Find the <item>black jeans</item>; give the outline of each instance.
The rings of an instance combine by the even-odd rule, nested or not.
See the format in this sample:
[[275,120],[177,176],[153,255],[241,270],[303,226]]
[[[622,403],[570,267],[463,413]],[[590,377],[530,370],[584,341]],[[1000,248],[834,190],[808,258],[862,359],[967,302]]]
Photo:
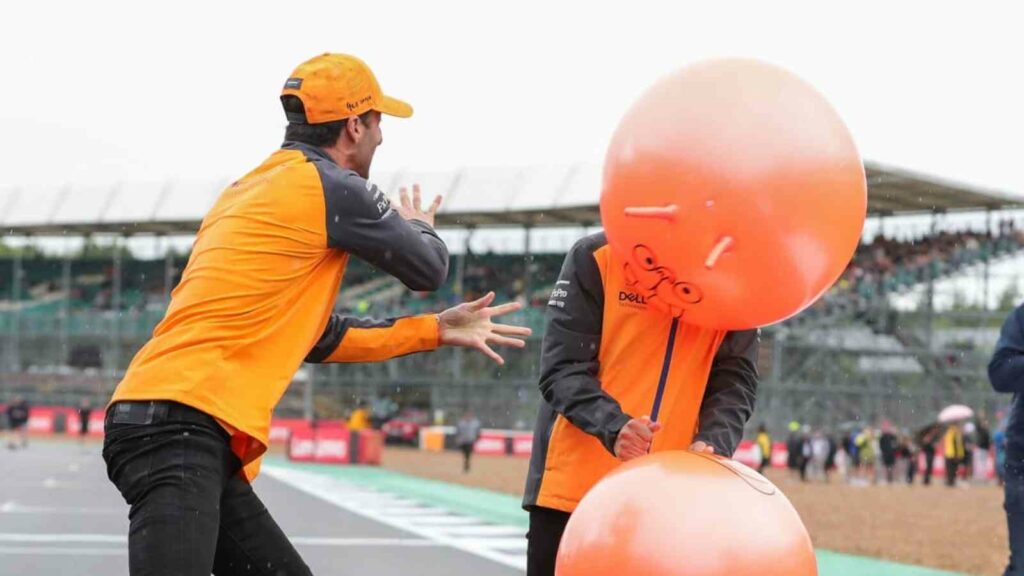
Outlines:
[[103,454],[109,477],[130,506],[129,567],[132,576],[167,575],[183,576],[236,575],[308,575],[312,573],[247,482],[239,475],[241,464],[230,448],[228,435],[212,417],[184,405],[168,402],[119,402],[111,407],[106,416]]
[[1005,465],[1004,506],[1007,517],[1009,536],[1010,558],[1003,576],[1024,576],[1024,463],[1019,460],[1012,462],[1008,458]]
[[570,516],[567,512],[541,507],[532,507],[530,511],[530,523],[527,535],[528,544],[527,555],[527,576],[554,576],[558,549],[560,541]]
[[947,486],[952,487],[956,485],[957,474],[960,462],[955,459],[946,459],[945,463],[946,483]]

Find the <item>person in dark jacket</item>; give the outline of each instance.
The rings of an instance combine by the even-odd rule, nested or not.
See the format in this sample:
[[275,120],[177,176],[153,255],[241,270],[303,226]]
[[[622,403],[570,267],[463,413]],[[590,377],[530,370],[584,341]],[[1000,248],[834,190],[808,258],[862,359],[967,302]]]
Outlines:
[[[652,253],[635,270],[613,253],[603,232],[582,238],[568,253],[548,303],[539,384],[543,400],[539,410],[523,503],[530,516],[527,538],[527,576],[553,576],[558,547],[567,522],[582,497],[596,482],[623,462],[664,450],[688,450],[698,453],[731,456],[742,438],[744,426],[753,411],[757,384],[758,330],[728,331],[692,325],[657,308],[652,299],[667,295],[648,291],[649,283],[636,281],[656,262]],[[699,291],[687,286],[678,296],[680,307],[699,305]]]
[[918,432],[918,439],[921,451],[925,459],[925,468],[923,474],[923,484],[927,486],[931,484],[931,480],[933,473],[934,460],[936,451],[936,443],[941,435],[941,427],[937,424],[932,424]]
[[885,471],[886,483],[893,484],[895,477],[895,468],[898,444],[898,439],[891,426],[887,421],[882,424],[882,433],[879,439],[879,447],[881,455],[881,460]]
[[27,433],[30,411],[31,409],[29,403],[24,399],[20,397],[16,397],[7,407],[7,421],[12,433],[8,440],[8,448],[15,449],[19,447],[24,448],[28,446],[28,437]]
[[89,433],[89,423],[93,410],[91,404],[87,399],[83,399],[78,410],[79,422],[79,431],[78,429],[80,443],[84,443]]
[[463,473],[470,473],[471,459],[475,444],[479,438],[481,433],[481,421],[475,417],[472,411],[467,410],[456,424],[456,443],[463,455]]
[[1024,390],[1024,304],[1015,309],[1004,322],[996,348],[988,367],[988,374],[992,387],[998,392],[1013,394],[1013,401],[1006,429],[1006,446],[1004,486],[1005,497],[1004,505],[1008,521],[1010,557],[1003,576],[1024,576],[1024,408],[1021,403],[1021,394]]
[[790,471],[791,476],[798,477],[803,466],[803,439],[800,430],[799,424],[794,421],[790,423],[789,428],[790,433],[787,438],[786,444],[787,450],[787,467]]
[[917,470],[917,451],[912,439],[909,434],[903,434],[900,438],[900,443],[897,452],[897,458],[902,460],[906,464],[905,475],[906,483],[912,486]]

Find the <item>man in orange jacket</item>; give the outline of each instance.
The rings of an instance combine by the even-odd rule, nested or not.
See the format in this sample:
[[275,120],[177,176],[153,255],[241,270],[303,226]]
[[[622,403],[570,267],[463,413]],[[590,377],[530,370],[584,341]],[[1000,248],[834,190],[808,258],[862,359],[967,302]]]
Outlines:
[[529,329],[492,323],[491,318],[519,309],[517,303],[490,307],[494,294],[440,313],[379,321],[331,314],[348,259],[353,255],[394,276],[413,290],[436,290],[447,279],[448,251],[432,227],[440,197],[424,210],[417,186],[411,197],[402,189],[401,206],[392,206],[386,196],[367,179],[374,152],[381,143],[381,113],[405,118],[413,114],[409,104],[384,96],[371,70],[359,58],[327,53],[301,64],[286,82],[281,97],[288,122],[284,145],[261,165],[225,189],[202,223],[189,261],[163,320],[131,363],[107,410],[104,454],[109,477],[130,506],[129,562],[132,575],[310,574],[307,567],[249,485],[267,447],[271,413],[302,362],[373,362],[444,346],[472,347],[503,363],[489,344],[520,346]]
[[[756,365],[758,330],[730,332],[694,326],[655,307],[630,268],[613,254],[603,232],[583,238],[569,251],[549,302],[539,386],[544,400],[539,412],[523,504],[530,514],[527,576],[553,576],[558,546],[568,519],[583,496],[598,480],[621,463],[655,451],[685,449],[731,456],[741,438],[744,425],[753,411],[758,377]],[[681,309],[700,300],[700,291],[688,291],[689,302],[680,302]]]

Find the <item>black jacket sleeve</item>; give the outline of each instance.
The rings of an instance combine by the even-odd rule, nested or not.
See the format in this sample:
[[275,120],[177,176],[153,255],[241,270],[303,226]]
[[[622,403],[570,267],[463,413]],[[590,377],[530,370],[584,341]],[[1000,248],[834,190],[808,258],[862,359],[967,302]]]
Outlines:
[[732,455],[742,437],[744,427],[753,412],[759,375],[756,367],[759,344],[759,330],[729,332],[724,339],[713,361],[700,410],[697,439],[714,447],[716,453],[728,457]]
[[345,170],[324,162],[319,162],[318,166],[325,195],[327,224],[328,246],[349,252],[393,276],[412,290],[436,290],[442,286],[447,277],[449,254],[446,246],[431,226],[422,221],[405,219],[392,209],[387,196],[374,185],[350,170]]
[[994,390],[1005,393],[1017,393],[1024,392],[1024,326],[1022,326],[1022,316],[1024,316],[1024,305],[1014,310],[1005,321],[1002,327],[995,351],[988,367],[988,373],[991,384]]
[[594,249],[602,244],[603,235],[586,237],[577,243],[568,253],[548,304],[541,365],[540,390],[545,401],[577,427],[600,440],[608,451],[614,453],[614,444],[619,431],[632,418],[623,412],[618,402],[603,390],[597,376],[599,369],[598,359],[601,342],[604,296],[603,280],[593,254]]

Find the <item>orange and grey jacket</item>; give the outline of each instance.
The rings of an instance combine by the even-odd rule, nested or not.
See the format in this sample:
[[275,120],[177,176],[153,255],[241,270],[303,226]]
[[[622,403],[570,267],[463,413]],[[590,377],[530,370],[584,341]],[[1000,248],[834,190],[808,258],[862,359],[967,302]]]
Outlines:
[[719,454],[732,455],[754,406],[758,376],[756,369],[758,330],[728,332],[689,325],[648,304],[646,295],[637,291],[627,269],[613,254],[603,233],[581,239],[568,254],[549,301],[541,365],[540,388],[544,400],[539,412],[523,504],[527,508],[538,506],[570,512],[597,481],[620,463],[612,454],[618,432],[629,419],[649,414],[664,426],[655,436],[650,451],[685,449],[695,440],[706,441]]
[[189,405],[215,417],[232,433],[232,448],[245,466],[245,477],[253,478],[268,441],[271,413],[302,362],[345,362],[376,361],[437,347],[438,324],[434,315],[377,321],[355,319],[331,314],[350,255],[357,256],[416,290],[435,290],[446,280],[449,251],[428,223],[401,218],[378,188],[352,171],[339,167],[323,151],[309,145],[287,142],[263,164],[224,190],[205,218],[195,240],[192,254],[165,316],[146,345],[136,355],[111,400],[170,400]]

